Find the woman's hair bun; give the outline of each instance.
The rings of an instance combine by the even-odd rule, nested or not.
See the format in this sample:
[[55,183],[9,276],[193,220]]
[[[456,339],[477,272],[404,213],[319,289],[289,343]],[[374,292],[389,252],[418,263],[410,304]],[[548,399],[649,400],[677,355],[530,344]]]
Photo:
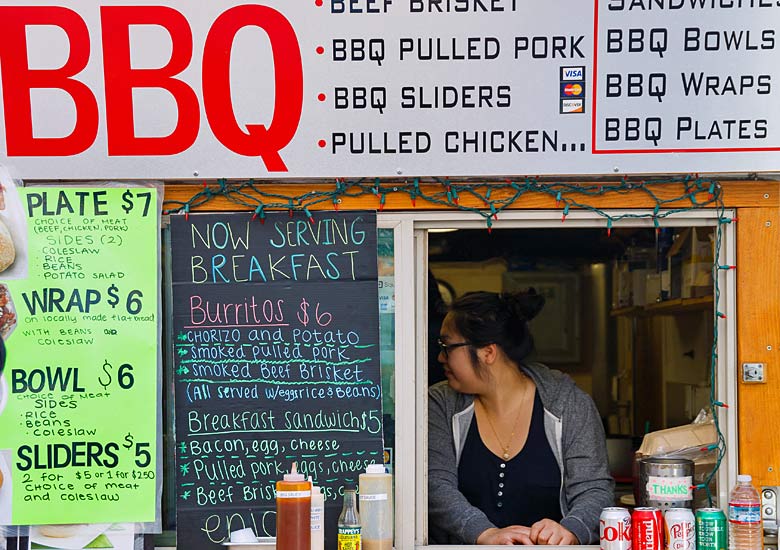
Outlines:
[[534,288],[530,288],[526,291],[509,293],[502,293],[501,297],[514,311],[520,317],[526,321],[530,321],[538,315],[544,306],[545,302],[544,296],[538,294]]

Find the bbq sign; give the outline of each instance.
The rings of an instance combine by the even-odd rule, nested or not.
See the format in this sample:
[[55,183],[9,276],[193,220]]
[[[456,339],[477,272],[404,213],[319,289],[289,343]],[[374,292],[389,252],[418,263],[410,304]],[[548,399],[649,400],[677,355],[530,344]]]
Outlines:
[[12,166],[25,179],[406,176],[428,175],[557,174],[564,165],[568,173],[776,171],[772,158],[780,148],[780,103],[777,99],[780,4],[772,0],[599,0],[580,2],[565,0],[318,0],[307,2],[216,0],[212,2],[87,0],[56,4],[0,0],[0,162]]

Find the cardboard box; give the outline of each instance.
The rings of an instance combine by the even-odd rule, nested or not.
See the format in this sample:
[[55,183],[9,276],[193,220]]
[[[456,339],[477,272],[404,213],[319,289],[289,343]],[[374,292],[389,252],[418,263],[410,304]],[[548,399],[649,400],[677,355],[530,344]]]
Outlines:
[[661,292],[660,296],[662,301],[670,299],[671,289],[670,271],[668,268],[661,272]]
[[612,276],[612,309],[627,307],[631,305],[631,299],[632,281],[627,262],[616,261],[613,263]]
[[657,273],[651,272],[646,275],[645,292],[645,304],[652,304],[661,300],[661,273]]
[[648,433],[644,436],[642,444],[637,452],[646,456],[656,456],[670,454],[684,449],[693,448],[699,449],[717,442],[717,432],[713,423],[707,422],[698,424],[689,424]]
[[670,277],[670,299],[708,296],[713,292],[712,270],[713,264],[713,227],[692,227],[683,229],[676,237],[667,255]]
[[648,269],[637,269],[630,272],[631,274],[631,305],[638,306],[642,306],[647,303],[646,292],[647,277],[652,271]]

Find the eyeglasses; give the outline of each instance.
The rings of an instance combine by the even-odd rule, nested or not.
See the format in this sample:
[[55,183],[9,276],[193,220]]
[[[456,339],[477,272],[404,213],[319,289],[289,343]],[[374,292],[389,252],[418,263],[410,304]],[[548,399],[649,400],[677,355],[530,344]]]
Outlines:
[[445,344],[441,339],[437,339],[437,343],[440,349],[440,352],[444,354],[445,358],[448,358],[449,351],[459,347],[472,345],[468,342],[464,342]]

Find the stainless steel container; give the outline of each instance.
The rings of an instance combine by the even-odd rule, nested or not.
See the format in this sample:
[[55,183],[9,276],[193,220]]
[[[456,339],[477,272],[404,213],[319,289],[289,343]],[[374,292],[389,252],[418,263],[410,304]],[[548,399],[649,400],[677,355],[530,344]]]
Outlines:
[[639,460],[639,475],[638,506],[656,507],[665,510],[671,508],[693,508],[694,461],[688,459],[666,458],[644,458]]

